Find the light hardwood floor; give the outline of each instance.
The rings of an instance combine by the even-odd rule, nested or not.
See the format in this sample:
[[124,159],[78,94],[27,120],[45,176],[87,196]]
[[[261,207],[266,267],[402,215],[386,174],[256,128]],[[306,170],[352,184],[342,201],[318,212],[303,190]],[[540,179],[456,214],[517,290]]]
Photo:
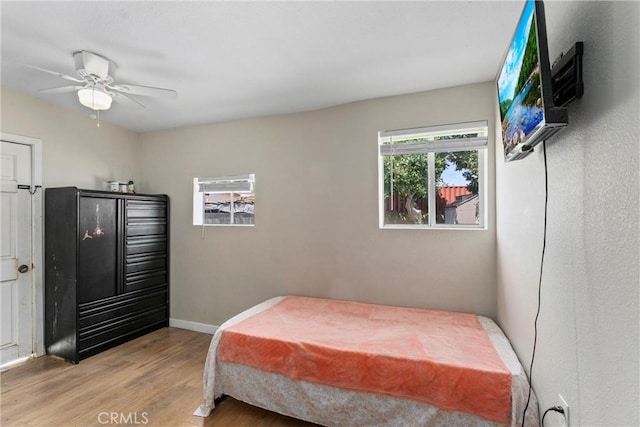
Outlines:
[[308,423],[254,407],[228,397],[216,404],[216,408],[207,419],[191,415],[202,400],[202,373],[211,335],[174,328],[164,328],[82,361],[77,366],[56,358],[47,356],[26,362],[0,374],[1,402],[1,426],[33,427],[40,426],[108,426],[119,425],[142,426],[313,426]]

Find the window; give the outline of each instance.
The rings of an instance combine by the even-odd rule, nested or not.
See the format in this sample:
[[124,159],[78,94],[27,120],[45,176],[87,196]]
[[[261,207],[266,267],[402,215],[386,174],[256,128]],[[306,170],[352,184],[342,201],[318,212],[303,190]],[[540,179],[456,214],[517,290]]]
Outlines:
[[488,126],[486,121],[379,132],[379,220],[381,228],[484,228],[486,223],[485,212],[485,178]]
[[194,202],[193,219],[193,225],[238,225],[253,226],[255,222],[255,196],[254,192],[255,180],[254,173],[245,175],[205,178],[194,178],[193,185],[193,198]]

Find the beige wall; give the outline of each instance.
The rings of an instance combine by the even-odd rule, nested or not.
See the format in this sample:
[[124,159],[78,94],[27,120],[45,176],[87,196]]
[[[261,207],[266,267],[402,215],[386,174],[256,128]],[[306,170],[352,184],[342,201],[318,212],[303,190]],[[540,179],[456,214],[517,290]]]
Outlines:
[[[578,40],[584,40],[584,97],[569,106],[569,127],[549,142],[547,148],[549,186],[548,235],[544,268],[538,341],[532,383],[544,409],[559,404],[558,393],[569,401],[572,426],[640,426],[639,406],[639,283],[639,133],[639,2],[545,2],[551,60]],[[533,340],[533,326],[538,296],[538,282],[543,233],[544,187],[544,164],[541,145],[532,155],[520,161],[506,164],[497,158],[497,188],[498,318],[523,363],[530,365]],[[554,415],[549,415],[547,425],[560,425]],[[502,158],[501,147],[496,147],[497,154]]]
[[106,181],[137,179],[140,169],[137,156],[138,134],[102,121],[100,127],[96,127],[96,121],[89,118],[90,109],[85,116],[27,95],[21,94],[3,87],[1,91],[1,121],[0,125],[2,132],[41,139],[43,147],[43,187],[76,186],[80,188],[106,190]]
[[[488,83],[360,102],[322,110],[276,117],[261,118],[141,134],[141,158],[146,159],[141,185],[153,192],[165,192],[171,197],[171,318],[218,325],[232,315],[262,300],[276,295],[291,294],[344,298],[368,302],[477,312],[491,316],[495,314],[495,245],[494,194],[489,190],[489,230],[378,230],[377,165],[377,131],[476,120],[494,120],[494,87]],[[242,173],[256,173],[256,224],[255,228],[207,227],[192,226],[192,179],[197,176],[233,175]],[[493,188],[493,152],[491,148],[489,166],[489,189]]]

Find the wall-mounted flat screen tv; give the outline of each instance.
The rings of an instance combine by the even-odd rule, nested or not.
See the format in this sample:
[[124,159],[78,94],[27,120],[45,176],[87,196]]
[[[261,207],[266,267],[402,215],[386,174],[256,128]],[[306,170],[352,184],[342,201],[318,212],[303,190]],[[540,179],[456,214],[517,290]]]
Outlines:
[[549,62],[543,1],[527,0],[505,57],[497,80],[498,98],[501,120],[503,147],[506,161],[521,159],[528,155],[539,142],[549,138],[567,125],[567,109],[553,106],[551,72]]

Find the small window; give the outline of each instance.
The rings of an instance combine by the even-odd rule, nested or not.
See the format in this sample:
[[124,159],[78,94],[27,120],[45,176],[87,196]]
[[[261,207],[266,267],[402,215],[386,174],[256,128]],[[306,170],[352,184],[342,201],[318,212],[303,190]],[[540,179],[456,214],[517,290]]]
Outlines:
[[255,225],[255,196],[254,192],[255,174],[246,175],[204,178],[194,178],[193,185],[193,198],[194,202],[193,219],[193,225],[230,225],[251,226]]
[[486,121],[379,132],[379,196],[380,200],[379,219],[381,228],[484,228],[486,223],[485,212],[485,178],[488,125]]

